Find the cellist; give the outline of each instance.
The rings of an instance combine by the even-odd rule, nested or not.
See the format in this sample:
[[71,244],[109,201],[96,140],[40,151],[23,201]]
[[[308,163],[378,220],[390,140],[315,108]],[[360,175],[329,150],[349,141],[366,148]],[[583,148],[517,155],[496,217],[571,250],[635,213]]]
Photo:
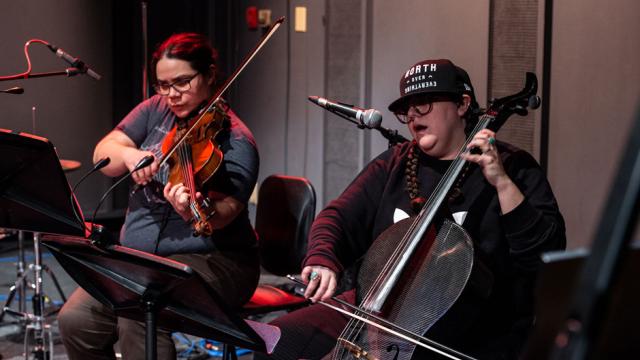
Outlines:
[[[471,164],[447,203],[447,213],[471,235],[475,250],[486,269],[474,286],[467,289],[449,311],[426,333],[427,337],[468,355],[482,359],[513,359],[517,357],[532,323],[533,288],[540,255],[543,251],[563,249],[566,243],[564,222],[549,184],[541,168],[530,154],[509,144],[496,140],[495,132],[485,129],[475,135],[462,156]],[[466,71],[447,60],[423,60],[408,68],[400,77],[400,97],[389,105],[389,109],[409,130],[413,140],[388,149],[369,163],[338,198],[333,201],[316,217],[310,233],[308,251],[303,264],[302,279],[308,282],[305,294],[313,303],[321,300],[336,304],[330,297],[336,293],[340,273],[357,265],[357,261],[364,256],[374,240],[386,229],[402,219],[416,215],[466,141],[466,137],[477,121],[479,109],[471,82]],[[345,316],[318,303],[275,319],[273,323],[281,328],[282,337],[270,359],[319,359],[330,354],[348,320]],[[338,297],[355,304],[355,289],[347,287]],[[418,348],[413,359],[437,358],[427,350]],[[268,358],[257,354],[256,359]]]
[[[94,160],[109,156],[112,162],[102,170],[108,176],[118,176],[132,170],[141,159],[151,153],[157,160],[150,166],[133,173],[133,181],[142,187],[132,193],[120,241],[125,246],[171,258],[188,265],[203,277],[208,286],[222,296],[229,306],[238,307],[248,301],[257,285],[259,276],[259,263],[255,235],[248,218],[247,203],[257,179],[259,161],[257,149],[252,133],[231,110],[227,109],[228,120],[214,139],[225,157],[210,181],[196,194],[190,193],[184,183],[168,183],[168,168],[158,166],[161,146],[167,134],[175,125],[185,125],[216,92],[216,51],[202,34],[182,33],[171,36],[158,47],[153,55],[152,66],[155,77],[155,95],[139,104],[108,134],[95,147]],[[118,340],[123,359],[145,359],[144,324],[118,317],[79,287],[64,305],[58,317],[62,339],[70,359],[115,359],[113,345]],[[194,236],[191,221],[193,215],[188,206],[193,196],[209,199],[210,215],[207,219],[214,231],[210,236]],[[176,359],[176,353],[170,332],[158,329],[157,338],[158,359]]]

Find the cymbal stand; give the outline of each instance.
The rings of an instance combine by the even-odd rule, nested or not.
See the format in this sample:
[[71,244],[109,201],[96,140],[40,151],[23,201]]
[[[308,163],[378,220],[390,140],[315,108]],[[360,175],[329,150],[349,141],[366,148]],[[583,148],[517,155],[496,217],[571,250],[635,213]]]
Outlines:
[[[18,272],[23,271],[21,275],[13,286],[3,309],[0,319],[6,314],[19,317],[24,321],[25,325],[24,351],[25,359],[29,359],[29,341],[31,334],[34,340],[32,353],[35,360],[47,360],[53,358],[53,340],[51,326],[46,323],[46,317],[52,313],[44,314],[44,304],[45,296],[42,290],[43,278],[42,271],[47,272],[53,281],[63,301],[66,302],[66,298],[63,293],[59,283],[53,273],[46,265],[42,264],[40,237],[40,233],[33,233],[34,257],[34,264],[29,264],[28,270],[24,272],[24,252],[19,255],[18,264],[22,261],[22,265],[18,265]],[[34,293],[32,297],[33,313],[29,313],[25,311],[26,306],[25,301],[25,287],[29,287],[33,289]],[[20,294],[19,311],[14,311],[9,307],[16,293]],[[30,272],[33,272],[35,281],[32,285],[26,280]],[[49,350],[46,349],[47,343]],[[18,245],[22,245],[21,241]],[[23,250],[19,249],[19,253]]]
[[25,260],[24,243],[25,231],[18,231],[18,253],[16,265],[17,275],[17,279],[13,286],[10,287],[10,291],[7,297],[7,299],[0,314],[0,322],[3,321],[5,313],[5,308],[9,308],[16,294],[18,295],[18,312],[23,314],[26,310],[26,289],[29,288],[34,289],[35,285],[28,280],[25,274],[25,266],[26,262]]

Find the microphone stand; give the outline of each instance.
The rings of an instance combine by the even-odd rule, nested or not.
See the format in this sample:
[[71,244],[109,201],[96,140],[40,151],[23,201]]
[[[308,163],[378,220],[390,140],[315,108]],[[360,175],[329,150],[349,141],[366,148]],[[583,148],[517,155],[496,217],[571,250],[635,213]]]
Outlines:
[[356,125],[359,129],[363,129],[367,128],[364,124],[360,122],[355,120],[351,117],[345,115],[330,108],[326,108],[324,109],[350,122]]
[[390,129],[379,126],[371,128],[367,126],[361,122],[357,121],[352,118],[334,110],[329,108],[324,108],[328,111],[356,125],[360,129],[374,129],[378,131],[384,138],[388,140],[388,149],[398,144],[410,141],[403,136],[395,129]]
[[399,134],[397,129],[390,129],[382,127],[376,127],[375,129],[379,131],[382,135],[384,138],[388,140],[388,147],[390,148],[398,144],[403,143],[409,141],[409,140],[400,134]]
[[45,72],[41,73],[20,74],[11,76],[0,77],[0,82],[21,79],[39,78],[44,77],[60,76],[64,75],[68,77],[74,76],[81,73],[80,69],[73,67],[65,69],[64,71]]

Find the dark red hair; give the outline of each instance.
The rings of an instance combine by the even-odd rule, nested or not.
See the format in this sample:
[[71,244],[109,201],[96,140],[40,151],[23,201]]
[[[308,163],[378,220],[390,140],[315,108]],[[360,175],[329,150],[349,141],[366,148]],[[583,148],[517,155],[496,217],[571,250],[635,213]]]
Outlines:
[[214,84],[216,79],[217,69],[217,52],[210,44],[208,38],[201,34],[193,33],[179,33],[171,36],[158,46],[152,57],[152,67],[155,78],[155,71],[158,61],[164,57],[171,59],[177,59],[187,61],[193,69],[204,75],[209,75],[210,66],[213,65]]

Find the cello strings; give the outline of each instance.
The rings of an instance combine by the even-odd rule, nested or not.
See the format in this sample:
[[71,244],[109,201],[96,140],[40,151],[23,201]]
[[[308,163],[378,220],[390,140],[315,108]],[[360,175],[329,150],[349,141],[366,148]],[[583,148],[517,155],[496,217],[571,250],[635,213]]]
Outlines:
[[469,143],[478,132],[486,127],[493,118],[492,116],[484,115],[480,119],[471,133],[459,151],[454,162],[449,167],[438,184],[425,205],[409,229],[405,234],[390,258],[385,264],[378,277],[374,282],[375,286],[371,286],[365,298],[369,301],[374,289],[385,283],[388,279],[390,269],[394,267],[391,265],[396,263],[398,258],[406,252],[407,248],[411,245],[411,240],[418,234],[415,234],[416,228],[421,222],[427,211],[427,209],[434,208],[434,204],[438,199],[439,195],[445,186],[446,181],[443,180],[454,176],[455,169],[465,162],[460,156],[465,150]]
[[438,194],[443,191],[443,187],[446,186],[442,180],[453,176],[454,169],[461,163],[466,162],[460,156],[464,151],[477,132],[487,127],[488,123],[494,118],[492,116],[484,115],[480,119],[459,151],[454,161],[449,167],[427,201],[407,232],[405,234],[385,265],[377,278],[367,293],[364,299],[370,300],[369,297],[375,287],[379,286],[380,282],[385,283],[381,280],[387,277],[389,269],[392,268],[391,264],[395,264],[400,255],[404,253],[410,244],[410,240],[414,237],[416,228],[424,216],[428,208],[432,207],[437,200]]
[[[429,341],[430,340],[416,334],[409,332],[406,334],[401,333],[406,331],[406,329],[402,329],[401,331],[397,331],[368,319],[367,318],[347,311],[331,304],[324,302],[320,303],[334,310],[344,314],[350,317],[356,318],[362,322],[381,329],[400,338],[435,352],[451,359],[458,360],[462,358],[470,360],[475,360],[475,359],[443,345],[439,344],[438,345],[459,356],[461,356],[461,358],[457,357],[437,348],[436,346],[430,345],[411,337],[416,336],[421,339]],[[395,324],[389,323],[393,327],[397,327]]]
[[[416,228],[422,221],[427,209],[433,206],[438,199],[438,194],[443,191],[446,181],[441,181],[453,176],[456,168],[466,161],[460,157],[467,147],[469,143],[478,132],[486,127],[495,117],[488,115],[483,115],[479,120],[469,136],[459,151],[454,161],[447,170],[427,201],[425,205],[401,240],[398,247],[395,248],[389,260],[385,264],[364,297],[361,306],[366,309],[370,306],[371,299],[373,294],[377,293],[379,287],[387,281],[390,273],[390,270],[397,261],[400,255],[405,253],[408,248],[411,244],[411,240],[418,234],[415,234]],[[346,338],[351,340],[355,339],[366,325],[364,322],[357,321],[352,318],[347,325],[341,334],[341,338]],[[337,344],[334,354],[335,359],[338,355],[339,350],[341,359],[346,348]]]

